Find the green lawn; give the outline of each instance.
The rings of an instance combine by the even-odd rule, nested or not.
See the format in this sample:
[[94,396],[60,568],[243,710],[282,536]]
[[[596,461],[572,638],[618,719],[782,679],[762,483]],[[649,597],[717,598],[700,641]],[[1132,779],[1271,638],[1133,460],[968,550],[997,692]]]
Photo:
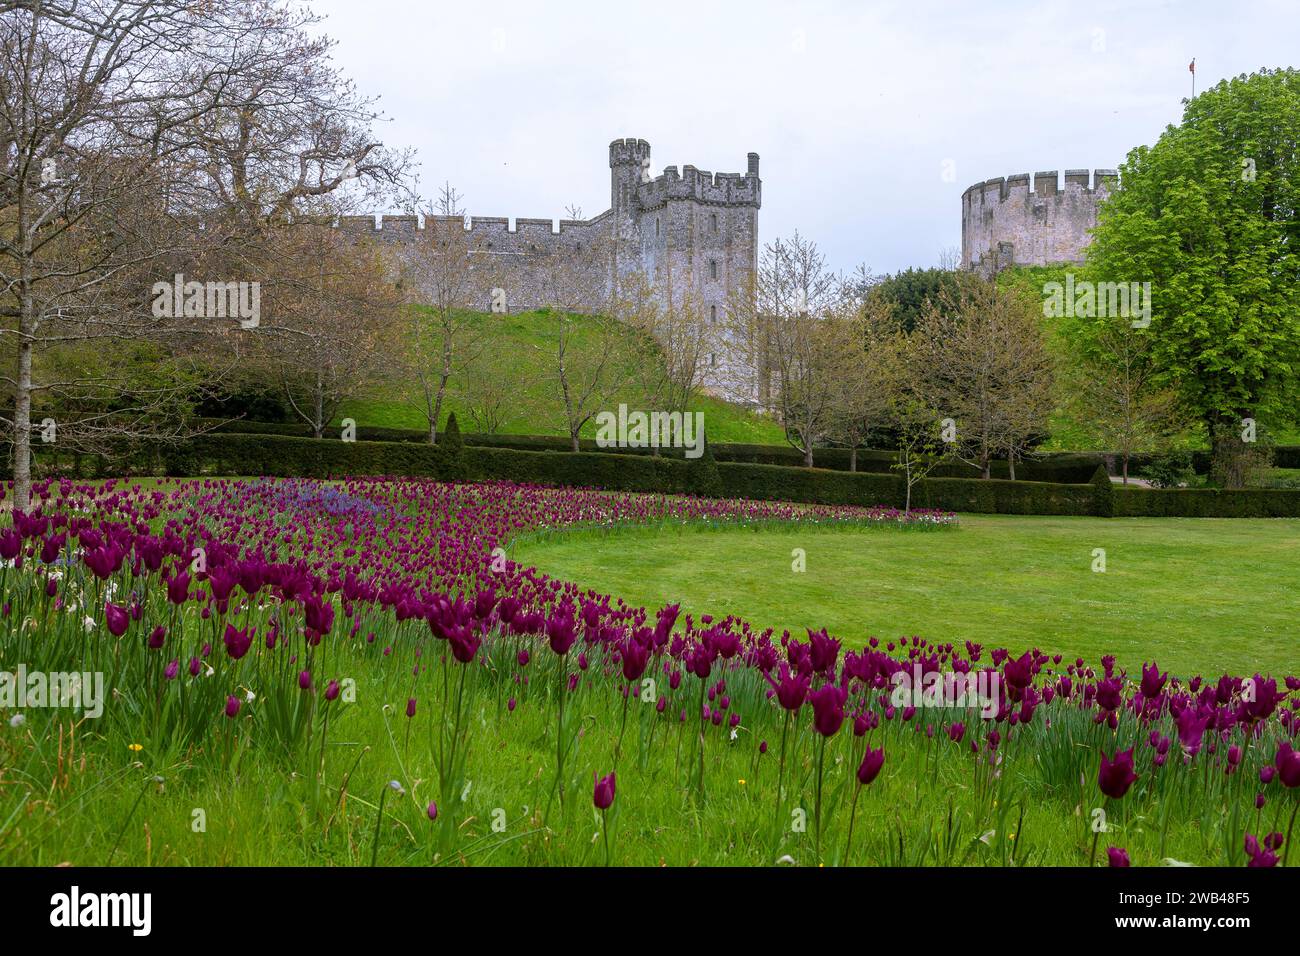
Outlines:
[[[1125,519],[968,515],[956,530],[910,534],[891,530],[627,530],[609,534],[571,533],[520,543],[510,555],[554,575],[641,604],[658,606],[675,600],[694,613],[737,614],[758,625],[802,633],[802,627],[826,627],[853,647],[874,635],[885,639],[916,634],[940,641],[972,641],[1019,650],[1030,647],[1094,661],[1111,652],[1130,670],[1151,659],[1177,674],[1267,671],[1300,674],[1300,520]],[[791,570],[793,548],[806,550],[806,572]],[[1105,549],[1106,572],[1092,571],[1095,548]]]

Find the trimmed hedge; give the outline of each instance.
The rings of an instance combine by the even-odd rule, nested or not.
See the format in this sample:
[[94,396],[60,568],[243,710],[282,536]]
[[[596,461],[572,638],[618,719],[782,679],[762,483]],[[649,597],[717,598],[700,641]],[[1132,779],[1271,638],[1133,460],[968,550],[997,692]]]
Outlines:
[[[624,491],[673,493],[827,504],[903,507],[906,489],[903,476],[892,472],[858,472],[715,460],[711,444],[700,459],[601,452],[564,453],[466,445],[456,450],[453,441],[437,448],[426,443],[324,440],[253,433],[207,433],[180,442],[139,450],[117,460],[38,449],[38,473],[87,478],[114,475],[165,475],[178,478],[223,475],[334,478],[381,475],[480,480],[501,480],[557,486],[582,486]],[[1117,516],[1260,517],[1300,517],[1300,489],[1143,489],[1115,487],[1100,467],[1087,484],[930,477],[913,488],[914,507],[978,513]]]
[[1150,489],[1116,488],[1114,495],[1114,515],[1121,517],[1178,517],[1259,518],[1300,517],[1300,489]]
[[[1016,479],[1042,482],[1087,483],[1098,465],[1113,461],[1113,454],[1101,452],[1046,453],[1036,460],[1017,462]],[[709,443],[716,461],[803,467],[803,453],[787,445],[764,445],[729,443]],[[562,436],[461,434],[465,445],[529,451],[550,451],[572,454],[571,440]],[[206,420],[200,424],[223,434],[254,434],[311,437],[310,429],[300,423],[264,423],[239,420],[227,422]],[[365,427],[357,429],[359,439],[367,441],[390,441],[428,444],[428,434],[424,430]],[[860,472],[889,473],[896,456],[892,450],[858,449],[855,468]],[[579,449],[584,452],[639,456],[683,458],[682,449],[662,449],[657,456],[648,448],[603,449],[592,439],[580,439]],[[846,448],[825,447],[814,449],[814,461],[817,468],[849,471],[852,453]],[[933,472],[935,477],[978,478],[980,473],[972,466],[958,462],[940,464]],[[993,461],[991,471],[993,478],[1009,478],[1009,469],[1006,461]],[[329,438],[338,438],[331,428]]]

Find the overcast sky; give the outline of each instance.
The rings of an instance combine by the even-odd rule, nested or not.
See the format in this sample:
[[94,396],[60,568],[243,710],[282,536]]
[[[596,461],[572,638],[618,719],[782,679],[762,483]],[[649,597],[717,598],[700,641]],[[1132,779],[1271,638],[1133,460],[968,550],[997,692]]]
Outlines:
[[758,224],[762,242],[799,230],[819,243],[836,269],[864,262],[877,273],[937,263],[943,250],[960,247],[960,195],[975,181],[1048,169],[1117,167],[1134,145],[1150,143],[1181,116],[1181,100],[1192,92],[1188,62],[1195,56],[1197,90],[1258,67],[1300,66],[1300,0],[1197,0],[929,2],[632,2],[561,0],[429,2],[425,0],[313,0],[337,46],[337,63],[391,120],[379,128],[384,142],[417,150],[424,195],[448,179],[462,192],[471,215],[558,218],[574,203],[589,217],[609,208],[608,142],[629,135],[650,142],[655,176],[666,166],[691,164],[708,171],[744,172],[747,151],[760,153],[764,196]]

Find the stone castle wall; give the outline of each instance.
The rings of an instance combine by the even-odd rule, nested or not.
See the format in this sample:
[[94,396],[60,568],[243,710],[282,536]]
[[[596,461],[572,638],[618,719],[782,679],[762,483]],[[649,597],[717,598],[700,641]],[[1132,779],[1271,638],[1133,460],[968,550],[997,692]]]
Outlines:
[[[713,173],[690,166],[669,166],[658,177],[649,176],[650,145],[643,139],[620,139],[610,143],[611,206],[589,220],[516,219],[513,224],[501,217],[467,217],[468,227],[459,217],[413,216],[342,217],[338,227],[381,244],[391,255],[403,280],[419,284],[420,261],[429,253],[420,243],[438,244],[450,229],[466,229],[475,279],[467,306],[490,310],[493,288],[504,289],[506,311],[519,312],[554,305],[554,256],[584,273],[589,286],[608,295],[616,276],[641,271],[649,279],[660,302],[680,302],[688,291],[703,305],[705,317],[721,323],[730,296],[747,287],[757,266],[757,213],[762,201],[758,154],[749,153],[746,173]],[[592,255],[596,245],[609,250],[609,254]]]
[[1066,169],[1063,188],[1055,170],[1035,173],[1032,180],[1028,172],[971,185],[962,196],[962,268],[990,275],[1013,265],[1042,265],[1058,263],[1081,263],[1097,220],[1097,206],[1117,185],[1117,171],[1109,170]]

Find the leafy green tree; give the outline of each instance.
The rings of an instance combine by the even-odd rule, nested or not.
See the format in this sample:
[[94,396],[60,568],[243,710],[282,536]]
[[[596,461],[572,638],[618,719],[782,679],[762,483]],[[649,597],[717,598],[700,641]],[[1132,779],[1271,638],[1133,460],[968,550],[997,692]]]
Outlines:
[[1121,188],[1103,205],[1088,257],[1088,275],[1098,281],[1151,282],[1151,358],[1161,377],[1176,390],[1187,413],[1204,423],[1211,443],[1211,476],[1225,487],[1241,487],[1251,459],[1246,419],[1276,422],[1287,418],[1300,372],[1300,129],[1300,71],[1269,70],[1224,81],[1186,104],[1182,125],[1167,128],[1154,146],[1134,149],[1121,169]]
[[937,268],[917,269],[910,268],[884,278],[871,285],[864,298],[867,306],[886,307],[903,332],[911,333],[929,303],[937,303],[944,297],[955,298],[975,280],[971,274]]

